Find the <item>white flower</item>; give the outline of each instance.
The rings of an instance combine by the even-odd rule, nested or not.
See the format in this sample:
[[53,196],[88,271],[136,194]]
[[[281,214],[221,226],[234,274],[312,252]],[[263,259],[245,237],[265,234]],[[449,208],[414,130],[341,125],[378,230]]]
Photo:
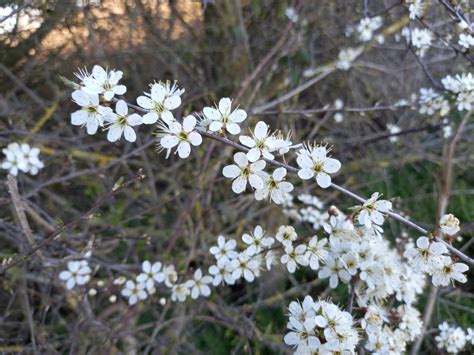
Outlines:
[[389,140],[393,143],[397,142],[399,139],[398,135],[401,131],[401,128],[398,126],[394,124],[387,124],[387,129],[389,130],[390,134]]
[[276,149],[276,139],[273,135],[269,135],[268,127],[266,123],[260,120],[256,125],[254,131],[250,133],[252,133],[252,137],[244,135],[240,136],[239,139],[242,144],[250,149],[247,153],[248,160],[251,162],[255,162],[262,156],[267,159],[272,160],[274,159],[274,155],[270,153]]
[[324,238],[318,241],[317,236],[313,236],[308,243],[306,253],[306,257],[309,261],[309,265],[312,270],[319,270],[319,262],[325,262],[329,255],[328,251],[326,249],[327,240],[328,239]]
[[167,80],[166,84],[161,82],[152,84],[150,93],[144,92],[145,96],[139,96],[137,99],[137,105],[149,111],[143,117],[143,124],[151,124],[156,123],[159,119],[168,124],[174,121],[174,118],[171,111],[177,108],[181,105],[181,96],[185,90],[183,89],[178,89],[176,83],[171,84]]
[[325,146],[314,146],[316,147],[307,146],[307,147],[299,150],[297,161],[299,168],[298,175],[300,178],[305,180],[310,179],[316,176],[316,180],[319,186],[323,188],[328,188],[331,184],[331,178],[329,174],[333,174],[339,171],[341,167],[341,163],[336,159],[327,157],[328,152]]
[[299,19],[299,17],[296,11],[293,7],[287,7],[285,11],[285,14],[290,21],[294,23],[297,23]]
[[440,333],[435,339],[437,343],[437,348],[444,348],[449,353],[459,353],[465,347],[466,343],[466,335],[462,329],[463,328],[448,325],[446,322],[444,322],[438,326]]
[[343,264],[339,259],[335,260],[334,258],[330,257],[326,261],[326,265],[319,270],[318,275],[319,278],[329,278],[330,287],[334,289],[337,287],[340,278],[343,282],[348,283],[351,278],[350,274],[346,271]]
[[239,134],[241,130],[239,124],[244,121],[247,117],[247,113],[241,109],[231,110],[231,106],[232,102],[230,98],[221,98],[218,105],[216,108],[206,107],[203,110],[203,114],[206,120],[210,121],[209,128],[210,131],[217,132],[225,129],[231,134]]
[[360,48],[351,48],[343,49],[339,52],[338,56],[338,60],[336,62],[336,68],[342,70],[349,70],[351,66],[353,61],[362,53],[363,49],[362,47]]
[[1,168],[9,171],[9,174],[16,176],[20,170],[26,173],[30,173],[32,175],[36,175],[40,169],[44,167],[43,163],[39,158],[40,149],[29,145],[25,143],[21,144],[21,146],[15,142],[10,144],[5,148],[1,150],[5,154],[5,158],[1,164]]
[[202,137],[198,132],[194,130],[196,125],[196,117],[189,115],[184,118],[182,126],[179,122],[171,122],[168,127],[165,125],[160,125],[163,131],[161,134],[160,144],[162,148],[167,149],[167,159],[173,147],[177,146],[177,151],[180,158],[185,159],[190,155],[191,145],[198,146],[202,143]]
[[217,265],[211,265],[209,269],[209,274],[213,276],[212,285],[217,286],[224,282],[229,285],[232,285],[236,282],[232,274],[234,270],[229,261],[225,262],[220,259],[217,263]]
[[163,267],[162,273],[164,274],[165,278],[165,284],[166,286],[171,288],[176,282],[178,278],[177,272],[176,271],[174,265],[171,265]]
[[180,302],[184,302],[191,292],[189,288],[186,283],[182,283],[184,284],[179,284],[172,286],[172,290],[171,299],[174,302],[178,301]]
[[468,49],[472,46],[474,46],[474,36],[473,36],[469,34],[462,33],[459,35],[459,39],[458,44],[463,47],[467,49]]
[[280,259],[281,263],[286,265],[288,272],[292,273],[296,272],[297,264],[304,266],[306,266],[310,263],[306,255],[306,245],[300,244],[295,248],[291,245],[285,247],[284,252]]
[[154,282],[162,283],[165,279],[165,275],[160,272],[162,267],[162,262],[156,262],[152,264],[147,260],[142,263],[142,268],[143,272],[139,274],[136,278],[137,283],[142,283],[146,285],[146,290],[150,290],[154,289]]
[[71,114],[71,124],[78,126],[86,126],[88,135],[94,135],[97,131],[99,126],[103,126],[104,115],[113,113],[112,108],[101,106],[99,103],[99,98],[97,94],[90,94],[81,90],[77,90],[72,93],[72,100],[83,108],[77,111],[76,111]]
[[377,17],[369,18],[367,17],[362,19],[357,27],[357,31],[359,32],[359,39],[363,42],[369,41],[371,40],[373,36],[373,32],[375,31],[382,26],[383,22],[382,18],[379,16],[375,16]]
[[242,235],[242,239],[248,246],[244,252],[250,256],[258,254],[264,249],[269,247],[274,243],[274,239],[270,237],[266,237],[265,233],[261,226],[256,226],[253,233],[249,234],[245,233]]
[[446,235],[451,236],[455,235],[460,229],[460,223],[459,221],[454,215],[450,214],[446,214],[441,217],[439,223],[440,228],[442,233]]
[[124,72],[120,71],[110,70],[111,71],[104,70],[100,65],[94,65],[91,76],[86,71],[76,74],[82,81],[83,86],[82,90],[90,94],[102,94],[105,100],[108,101],[112,100],[115,95],[123,95],[127,90],[126,86],[117,84],[122,77]]
[[361,206],[354,207],[359,210],[358,217],[358,222],[362,225],[366,226],[367,228],[371,228],[373,223],[379,226],[383,225],[384,219],[384,214],[389,212],[392,208],[392,202],[385,200],[377,200],[381,196],[379,192],[374,192],[368,200]]
[[234,239],[229,239],[227,242],[223,236],[218,236],[217,241],[217,246],[212,246],[210,249],[210,253],[213,254],[217,261],[221,261],[225,264],[239,255],[235,250],[237,243]]
[[424,12],[424,4],[422,0],[410,0],[409,2],[408,0],[409,6],[409,19],[414,20],[418,17],[422,17]]
[[125,283],[125,287],[124,287],[121,292],[122,296],[127,297],[128,299],[129,304],[132,305],[136,304],[138,300],[145,300],[148,296],[145,290],[146,285],[142,283],[137,284],[136,285],[134,281],[130,280],[129,280]]
[[365,261],[360,264],[361,273],[360,274],[360,279],[366,282],[367,286],[371,289],[373,289],[378,286],[384,282],[384,271],[383,266],[379,263],[375,261]]
[[432,279],[433,285],[438,286],[448,286],[452,280],[455,280],[462,283],[467,283],[467,278],[463,273],[469,270],[469,268],[466,264],[462,263],[457,263],[453,262],[451,258],[447,256],[442,258],[441,265],[435,267],[433,271]]
[[259,276],[259,264],[256,258],[252,258],[245,253],[240,253],[239,256],[231,261],[231,265],[234,270],[232,276],[236,280],[243,276],[248,282],[253,282],[255,278]]
[[293,241],[297,240],[297,234],[294,228],[295,227],[283,225],[285,226],[280,226],[276,235],[275,238],[286,247],[287,246],[291,246]]
[[284,180],[287,172],[285,168],[280,167],[280,168],[275,169],[272,175],[264,176],[264,182],[263,187],[255,191],[255,197],[258,202],[269,197],[270,195],[270,199],[277,204],[284,203],[286,194],[293,190],[293,186],[291,183]]
[[261,176],[266,164],[264,160],[259,160],[253,163],[249,162],[245,153],[241,152],[237,152],[234,156],[234,160],[236,164],[229,165],[224,167],[222,172],[225,177],[233,179],[232,188],[233,191],[238,194],[246,190],[247,180],[254,189],[263,188],[263,180]]
[[108,129],[107,140],[110,142],[115,142],[120,139],[123,133],[126,140],[130,142],[136,142],[136,133],[132,127],[137,126],[142,124],[142,117],[135,113],[128,115],[128,106],[124,100],[119,100],[116,104],[115,108],[116,112],[115,114],[108,114],[103,117],[107,123],[107,131]]
[[67,263],[68,270],[62,271],[59,275],[60,279],[66,282],[66,287],[69,289],[73,289],[77,285],[81,286],[87,283],[90,279],[90,275],[92,271],[88,264],[87,260],[81,260],[79,261],[71,261]]
[[207,275],[203,277],[201,269],[197,269],[194,273],[194,279],[186,281],[186,286],[191,289],[191,298],[196,299],[201,295],[207,297],[210,295],[211,291],[208,285],[213,281],[212,277]]
[[404,255],[408,260],[411,266],[417,271],[431,273],[433,269],[441,265],[442,259],[442,255],[448,253],[446,246],[441,242],[434,242],[423,236],[417,239],[416,244],[417,248],[412,248],[405,251]]

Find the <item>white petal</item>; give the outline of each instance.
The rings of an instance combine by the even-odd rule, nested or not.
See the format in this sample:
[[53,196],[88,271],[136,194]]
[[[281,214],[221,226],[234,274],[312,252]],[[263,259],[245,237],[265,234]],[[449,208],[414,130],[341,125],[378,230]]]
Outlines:
[[189,143],[184,141],[180,143],[178,147],[178,154],[180,158],[184,159],[188,157],[190,155],[191,147]]
[[213,132],[216,132],[222,129],[223,125],[224,124],[220,121],[212,121],[209,126],[209,130]]
[[257,139],[261,139],[267,137],[268,129],[268,127],[265,122],[261,121],[259,121],[255,127],[254,134]]
[[229,133],[234,135],[239,134],[241,130],[239,125],[236,123],[227,123],[226,128],[226,129]]
[[202,142],[202,137],[198,132],[194,131],[188,134],[188,138],[193,146],[199,146]]
[[251,186],[255,189],[259,189],[263,187],[263,181],[261,177],[255,174],[250,174],[249,178],[249,182]]
[[115,107],[116,112],[121,116],[127,116],[128,111],[128,107],[125,101],[123,100],[118,100]]
[[189,132],[193,131],[196,125],[196,119],[194,116],[190,115],[189,115],[185,117],[183,121],[183,129],[185,132]]
[[222,171],[224,176],[228,178],[235,178],[240,175],[241,171],[239,167],[236,165],[232,164],[232,165],[225,166]]
[[159,103],[163,103],[165,97],[166,91],[163,85],[162,85],[158,83],[154,83],[151,89],[151,99]]
[[250,162],[254,162],[258,160],[260,158],[261,154],[260,150],[257,148],[253,148],[248,152],[247,153],[247,157]]
[[154,108],[154,104],[152,100],[149,97],[145,96],[139,96],[136,101],[139,106],[146,109],[152,109]]
[[341,166],[341,164],[338,159],[329,158],[325,161],[324,162],[323,167],[326,172],[331,174],[334,173],[335,173],[340,170]]
[[218,110],[215,109],[210,107],[205,107],[203,110],[203,112],[204,116],[210,120],[215,121],[216,121],[220,120],[221,116]]
[[301,169],[298,171],[298,175],[301,179],[305,180],[310,179],[314,177],[314,171],[310,169]]
[[72,93],[72,97],[75,102],[80,106],[84,107],[85,106],[89,106],[90,102],[90,95],[85,92],[81,90],[77,90]]
[[129,126],[125,126],[124,129],[124,136],[127,141],[131,142],[135,142],[136,140],[136,134],[134,130],[134,129]]
[[72,277],[67,281],[66,286],[69,289],[73,289],[76,283],[76,281],[74,277]]
[[109,91],[105,91],[103,94],[105,100],[108,101],[112,100],[112,99],[114,96],[114,92],[111,90],[107,90]]
[[331,184],[331,179],[329,175],[325,173],[321,172],[317,174],[316,179],[317,182],[320,187],[325,188],[329,187]]
[[87,133],[90,135],[94,135],[97,131],[99,124],[98,120],[95,118],[91,118],[89,117],[87,121]]
[[164,105],[166,109],[170,110],[174,110],[175,109],[181,105],[181,100],[180,96],[176,95],[172,95],[174,96],[169,97],[164,101]]
[[85,124],[88,116],[88,113],[84,110],[80,110],[73,112],[71,115],[71,124],[76,125],[81,125]]
[[221,98],[219,102],[219,111],[224,115],[228,115],[230,114],[231,106],[231,99],[229,98]]
[[239,123],[243,122],[247,117],[247,113],[243,110],[241,109],[237,109],[229,117],[232,122]]
[[93,77],[102,83],[103,82],[106,80],[107,80],[107,74],[105,70],[100,66],[99,65],[95,65],[93,68],[92,73]]
[[59,274],[59,278],[64,281],[67,280],[72,277],[72,276],[71,272],[66,270],[67,271],[63,271]]
[[122,127],[121,127],[117,125],[111,125],[108,131],[107,138],[107,140],[110,142],[115,142],[120,139],[121,136],[123,131]]
[[232,190],[236,193],[238,194],[243,192],[245,190],[247,182],[247,180],[245,177],[241,176],[239,176],[233,181],[232,186]]
[[168,136],[163,136],[160,141],[160,144],[163,148],[168,149],[175,147],[179,142],[179,138],[173,135],[166,135]]
[[286,176],[287,172],[285,168],[281,167],[280,167],[276,169],[275,169],[272,175],[275,180],[278,181],[282,181],[285,176]]
[[244,146],[251,148],[255,147],[256,143],[255,142],[251,137],[247,136],[241,136],[240,135],[239,140]]
[[113,89],[114,93],[118,95],[122,95],[126,93],[127,89],[125,85],[117,85],[113,87]]

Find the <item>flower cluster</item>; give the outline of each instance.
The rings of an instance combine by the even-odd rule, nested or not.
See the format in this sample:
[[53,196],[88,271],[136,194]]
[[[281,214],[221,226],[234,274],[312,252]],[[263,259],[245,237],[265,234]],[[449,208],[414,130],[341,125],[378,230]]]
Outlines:
[[[435,286],[447,286],[455,280],[464,284],[467,280],[464,274],[469,268],[466,264],[456,262],[449,254],[446,245],[442,242],[431,240],[427,237],[423,236],[417,239],[415,247],[410,248],[405,251],[404,255],[408,260],[411,266],[418,272],[426,273],[432,277],[432,281]],[[456,217],[448,215],[442,217],[440,221],[440,230],[447,230],[450,232],[457,229],[460,222],[453,219]],[[454,227],[448,221],[449,219],[454,221]]]
[[367,42],[372,40],[374,32],[378,30],[383,24],[383,19],[379,16],[370,18],[368,17],[361,19],[360,23],[356,26],[355,31],[357,32],[359,40],[363,42]]
[[314,301],[310,296],[306,296],[302,304],[295,301],[291,302],[288,308],[289,312],[289,321],[287,326],[291,331],[285,335],[284,340],[286,344],[296,348],[295,354],[328,353],[353,353],[358,342],[358,335],[353,326],[353,320],[351,314],[345,311],[341,311],[339,307],[331,302],[322,300]]
[[40,169],[44,168],[44,164],[39,158],[40,149],[29,145],[25,143],[21,144],[21,145],[15,142],[9,144],[6,148],[2,149],[3,154],[4,152],[5,158],[0,165],[2,169],[8,170],[9,174],[16,176],[19,171],[33,175],[36,175]]
[[448,324],[447,322],[442,322],[444,323],[439,324],[438,328],[440,332],[435,338],[438,349],[445,349],[448,353],[455,354],[459,353],[466,348],[467,344],[474,345],[474,329],[470,328],[466,329],[466,332],[460,327],[453,326]]
[[433,39],[433,34],[430,30],[426,29],[413,28],[413,29],[408,28],[404,28],[401,32],[402,36],[406,38],[407,43],[412,45],[416,50],[418,56],[422,57],[426,54],[427,50],[431,47]]

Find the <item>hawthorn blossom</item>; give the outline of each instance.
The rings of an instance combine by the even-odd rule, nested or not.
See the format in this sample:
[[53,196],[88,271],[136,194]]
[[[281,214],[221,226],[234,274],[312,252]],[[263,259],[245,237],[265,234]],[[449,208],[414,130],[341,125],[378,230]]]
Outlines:
[[5,155],[5,158],[0,165],[2,169],[8,170],[10,175],[16,176],[20,170],[21,171],[32,175],[36,175],[40,169],[44,168],[44,163],[39,159],[40,149],[36,147],[32,147],[28,144],[24,143],[20,145],[15,142],[9,144],[6,148],[2,149],[2,151]]
[[142,264],[142,270],[143,272],[139,274],[136,278],[137,283],[141,283],[145,284],[147,290],[151,290],[155,288],[154,287],[155,282],[162,283],[165,279],[165,275],[160,272],[162,267],[162,262],[156,262],[152,264],[146,259]]
[[168,266],[164,266],[162,270],[163,275],[164,273],[165,279],[164,281],[166,286],[171,288],[176,282],[178,278],[178,275],[175,269],[175,267],[174,265],[170,265]]
[[132,305],[136,304],[139,300],[145,300],[148,296],[145,290],[146,285],[142,283],[135,284],[135,282],[131,280],[129,280],[125,283],[125,287],[124,287],[121,292],[122,296],[127,297],[128,299],[129,304]]
[[242,237],[243,242],[247,244],[248,246],[244,252],[250,256],[260,253],[263,249],[270,247],[273,243],[274,239],[266,236],[264,231],[262,227],[258,225],[255,227],[254,232],[250,234],[244,233]]
[[168,126],[164,125],[159,125],[162,129],[162,133],[159,134],[161,137],[159,145],[164,149],[167,149],[167,153],[166,158],[168,158],[172,148],[177,147],[177,152],[180,158],[185,159],[190,155],[191,149],[191,145],[198,146],[202,143],[202,136],[195,130],[196,122],[196,117],[189,115],[184,118],[183,124],[176,121],[174,122],[170,122]]
[[88,264],[87,260],[82,260],[78,261],[69,261],[67,264],[68,269],[60,273],[59,276],[60,279],[66,282],[67,289],[73,289],[76,285],[81,286],[89,282],[92,271]]
[[210,295],[211,291],[208,285],[213,281],[212,277],[207,275],[203,277],[201,269],[197,269],[194,273],[193,279],[186,281],[186,285],[191,291],[191,298],[196,299],[201,295],[207,297]]
[[108,129],[107,140],[110,142],[115,142],[119,140],[123,134],[126,140],[130,142],[136,142],[136,133],[132,127],[137,126],[142,124],[142,117],[135,113],[128,115],[128,106],[124,100],[119,100],[116,104],[115,111],[117,112],[114,114],[108,114],[104,116],[104,119],[107,123],[107,131]]
[[297,162],[300,169],[298,172],[299,177],[304,180],[310,179],[316,176],[316,180],[319,186],[323,188],[328,188],[331,184],[331,178],[329,174],[333,174],[339,171],[341,167],[341,163],[336,159],[327,157],[328,149],[324,146],[317,146],[313,147],[309,146],[299,150],[298,155]]
[[454,215],[450,214],[446,214],[441,217],[439,223],[440,228],[442,233],[449,236],[452,236],[459,232],[460,228],[460,224],[459,219],[457,219]]
[[470,269],[466,264],[462,263],[456,263],[452,261],[451,257],[445,256],[441,260],[441,265],[436,266],[433,270],[432,275],[432,282],[434,286],[447,286],[455,280],[462,283],[466,283],[467,279],[464,273]]
[[259,276],[259,265],[258,261],[254,258],[245,253],[240,253],[237,258],[233,259],[230,263],[234,270],[231,276],[236,280],[240,279],[243,276],[247,282],[254,282],[255,277]]
[[335,259],[329,256],[326,261],[326,265],[319,269],[318,277],[323,279],[325,278],[329,278],[330,287],[334,289],[338,286],[339,279],[346,283],[351,279],[351,275],[345,270],[343,263],[339,259]]
[[363,18],[360,22],[356,28],[359,34],[359,38],[362,42],[366,42],[371,40],[373,36],[373,33],[382,26],[383,22],[382,17],[378,16],[370,18],[368,17]]
[[286,246],[285,245],[284,254],[282,255],[280,260],[282,264],[286,265],[288,272],[293,273],[295,272],[298,264],[306,267],[309,263],[306,253],[306,245],[300,244],[294,248],[292,245]]
[[230,263],[230,261],[226,262],[222,261],[224,259],[220,259],[217,263],[217,265],[211,265],[209,269],[209,274],[213,276],[212,283],[213,286],[217,286],[224,282],[229,285],[235,284],[235,279],[233,276],[233,272],[234,270]]
[[258,160],[262,156],[267,159],[272,160],[274,159],[274,155],[270,153],[277,149],[276,142],[276,137],[270,134],[267,124],[263,121],[259,121],[256,125],[254,131],[250,133],[252,133],[252,137],[244,135],[240,136],[239,140],[242,144],[250,149],[247,153],[247,157],[250,162],[254,162]]
[[85,126],[89,135],[94,135],[97,131],[99,126],[103,126],[104,117],[109,114],[113,114],[112,108],[99,105],[99,98],[97,94],[91,94],[81,90],[77,90],[72,93],[72,98],[75,103],[82,107],[81,109],[76,111],[71,114],[71,124],[84,127]]
[[368,200],[361,206],[356,206],[355,208],[358,212],[357,220],[360,224],[365,226],[368,228],[372,228],[373,224],[375,224],[379,226],[383,225],[384,219],[384,214],[389,212],[392,208],[392,202],[385,200],[378,200],[381,194],[375,191]]
[[293,190],[293,186],[291,183],[284,180],[287,172],[285,168],[282,167],[275,169],[272,175],[264,176],[263,180],[264,182],[263,186],[255,191],[255,197],[258,202],[269,197],[274,203],[279,204],[283,203],[285,199],[285,195]]
[[442,260],[442,255],[448,253],[446,246],[441,242],[430,241],[427,237],[423,236],[418,238],[416,242],[416,248],[412,248],[405,251],[404,255],[408,260],[411,266],[417,271],[431,273],[433,269],[437,268],[441,264]]
[[139,96],[136,101],[138,105],[148,111],[143,117],[143,124],[155,124],[159,119],[168,124],[175,121],[171,111],[177,108],[181,105],[181,96],[185,90],[183,89],[179,89],[176,83],[171,84],[168,80],[165,83],[161,82],[150,84],[151,88],[150,92],[144,92],[145,96]]
[[259,189],[263,187],[263,182],[262,175],[264,174],[263,169],[265,168],[266,162],[262,160],[257,160],[256,162],[250,163],[245,153],[241,152],[237,152],[234,156],[234,160],[236,164],[228,165],[224,167],[222,172],[225,177],[233,179],[232,188],[233,191],[238,194],[244,192],[247,186],[247,181],[255,189]]
[[91,75],[85,70],[80,71],[76,76],[81,80],[81,84],[83,85],[82,90],[93,95],[102,95],[106,101],[111,101],[115,95],[123,95],[127,90],[126,86],[118,84],[123,75],[123,71],[107,70],[98,65],[94,65]]
[[210,249],[210,253],[214,255],[214,256],[218,262],[223,262],[224,264],[237,257],[238,253],[235,250],[237,243],[235,239],[229,239],[227,242],[224,237],[220,235],[217,239],[217,246],[212,246]]
[[275,236],[276,240],[283,244],[286,248],[286,246],[291,246],[293,241],[297,240],[297,234],[295,231],[294,227],[285,225],[279,227],[277,234]]
[[232,102],[230,98],[221,98],[218,105],[214,108],[210,107],[204,107],[203,112],[204,117],[209,123],[209,130],[214,132],[218,132],[222,130],[225,130],[231,134],[239,134],[241,130],[239,124],[243,122],[247,118],[247,114],[244,110],[240,109],[231,110],[231,106]]
[[181,284],[177,284],[172,286],[171,300],[174,302],[178,301],[180,302],[184,302],[191,292],[186,282]]
[[313,236],[308,243],[306,251],[306,255],[305,255],[309,262],[309,265],[312,270],[319,270],[319,262],[324,262],[328,258],[329,254],[326,248],[327,241],[326,237],[318,241],[318,236]]

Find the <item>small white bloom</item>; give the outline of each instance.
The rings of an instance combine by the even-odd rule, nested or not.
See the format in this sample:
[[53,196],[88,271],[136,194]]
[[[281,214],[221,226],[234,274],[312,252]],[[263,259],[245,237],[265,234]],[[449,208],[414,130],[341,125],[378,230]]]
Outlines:
[[110,142],[115,142],[119,140],[123,134],[126,140],[130,142],[136,142],[136,133],[132,127],[137,126],[142,124],[142,117],[135,113],[128,115],[128,106],[124,100],[119,100],[116,104],[115,108],[116,112],[115,114],[108,114],[104,116],[104,119],[107,123],[107,131],[108,129],[107,140]]
[[272,175],[264,176],[264,182],[263,187],[255,191],[255,197],[258,202],[269,197],[274,203],[278,204],[282,204],[285,200],[286,194],[292,191],[294,187],[291,183],[284,180],[287,172],[285,168],[282,167],[275,169]]
[[97,131],[99,126],[103,126],[104,116],[113,113],[112,108],[99,105],[99,98],[97,94],[90,94],[81,90],[77,90],[72,93],[72,100],[83,108],[77,111],[76,111],[71,114],[71,124],[78,126],[86,126],[88,135],[94,135]]
[[278,242],[282,243],[285,247],[287,246],[291,246],[293,241],[297,240],[297,234],[294,228],[295,227],[283,225],[285,226],[280,226],[277,233],[275,237]]
[[466,264],[462,263],[454,263],[450,257],[446,256],[442,258],[441,265],[436,266],[433,270],[432,281],[434,286],[447,286],[454,280],[463,283],[467,283],[467,279],[464,273],[470,269]]
[[207,275],[203,277],[201,269],[197,269],[194,274],[194,279],[186,281],[186,285],[191,291],[191,298],[196,299],[201,295],[207,297],[210,295],[211,291],[208,285],[213,281],[212,277]]
[[417,271],[431,273],[435,268],[439,267],[442,262],[442,255],[449,253],[446,247],[443,243],[439,242],[430,241],[428,238],[423,236],[418,238],[416,242],[416,248],[412,248],[405,251],[404,255],[408,260],[411,266]]
[[216,108],[208,107],[204,107],[203,112],[204,118],[210,122],[209,127],[209,131],[217,132],[225,129],[225,130],[231,134],[239,134],[241,130],[239,124],[243,122],[247,118],[247,114],[244,110],[240,109],[231,110],[231,106],[232,102],[230,98],[221,98],[218,105]]
[[99,65],[95,65],[92,71],[92,75],[83,75],[88,73],[85,71],[79,74],[75,74],[82,80],[82,90],[90,94],[102,94],[105,100],[108,101],[112,100],[115,95],[123,95],[127,90],[126,86],[122,85],[118,85],[119,80],[123,77],[123,71],[118,71],[112,70],[108,71],[104,69]]
[[136,304],[139,300],[145,300],[148,296],[145,290],[145,284],[141,283],[137,284],[136,285],[134,281],[130,280],[129,280],[125,283],[125,287],[124,287],[121,292],[122,296],[127,297],[128,299],[129,304],[132,305]]
[[175,269],[174,265],[171,265],[163,267],[162,273],[164,274],[165,278],[165,284],[166,286],[171,288],[176,282],[178,278],[178,275]]
[[276,139],[274,135],[270,135],[267,124],[263,121],[259,121],[256,125],[254,131],[250,133],[252,133],[252,137],[244,135],[240,136],[239,140],[242,144],[250,149],[247,154],[248,160],[251,162],[255,162],[262,156],[267,159],[272,160],[274,159],[274,155],[270,153],[276,149]]
[[187,287],[187,283],[182,283],[184,284],[177,284],[172,287],[172,289],[171,300],[174,302],[178,301],[180,302],[184,302],[191,292],[188,286]]
[[235,280],[232,274],[233,274],[234,269],[231,265],[229,261],[225,262],[220,259],[216,265],[211,265],[209,269],[209,274],[213,276],[212,285],[217,286],[224,282],[229,285],[235,284]]
[[329,187],[331,184],[331,177],[329,174],[337,173],[341,167],[341,163],[336,159],[328,157],[327,156],[328,151],[325,146],[318,146],[312,147],[308,145],[307,147],[299,150],[298,155],[297,162],[300,169],[298,172],[298,176],[302,179],[306,180],[315,177],[317,182],[320,187],[325,188]]
[[191,145],[198,146],[202,143],[202,137],[198,132],[194,130],[196,125],[196,117],[189,115],[184,118],[182,126],[179,122],[171,122],[169,126],[161,125],[162,130],[160,142],[161,147],[167,150],[167,159],[173,147],[177,147],[177,152],[180,158],[185,159],[190,155],[191,149]]
[[249,234],[245,233],[242,235],[242,239],[248,246],[244,252],[250,256],[260,253],[263,249],[270,247],[273,243],[274,239],[266,236],[261,226],[256,226],[253,233]]
[[266,163],[262,160],[258,160],[254,163],[250,163],[245,153],[241,152],[237,152],[234,156],[234,160],[236,164],[229,165],[224,167],[222,172],[225,177],[233,179],[232,188],[233,191],[238,194],[244,192],[248,181],[255,190],[263,187],[262,173]]
[[324,238],[318,241],[317,236],[313,236],[308,243],[306,253],[306,257],[309,261],[309,265],[312,270],[319,270],[319,262],[325,262],[329,255],[328,251],[326,249],[327,240],[328,239]]
[[351,275],[346,271],[342,262],[338,258],[336,261],[333,257],[329,257],[326,261],[326,265],[320,269],[318,273],[318,277],[323,279],[325,278],[329,278],[330,287],[334,289],[338,286],[339,279],[346,283],[350,282]]
[[240,253],[239,256],[231,261],[231,265],[234,270],[232,276],[235,280],[239,280],[242,276],[249,282],[253,282],[255,278],[259,276],[259,264],[256,258],[250,256],[245,253]]
[[459,232],[460,228],[460,223],[459,221],[454,215],[450,214],[446,214],[441,217],[439,223],[440,228],[443,234],[450,236],[452,236]]
[[239,255],[235,250],[237,243],[235,239],[229,239],[227,242],[223,236],[218,236],[217,241],[217,246],[212,246],[210,249],[210,253],[213,254],[217,261],[221,261],[225,264]]
[[162,82],[151,84],[151,88],[150,93],[144,92],[145,96],[139,96],[137,99],[137,104],[148,111],[143,117],[143,124],[151,124],[156,123],[159,119],[168,124],[174,121],[174,118],[171,111],[177,108],[181,105],[181,96],[185,90],[183,89],[179,89],[176,83],[171,84],[169,81],[162,83]]
[[355,209],[358,210],[358,222],[368,228],[372,228],[373,224],[380,226],[383,225],[384,219],[384,214],[389,212],[392,208],[392,202],[385,200],[378,200],[381,194],[375,191],[368,200],[361,206],[356,206]]
[[306,266],[309,264],[309,260],[306,254],[306,247],[303,243],[295,247],[294,249],[292,245],[286,246],[284,250],[284,254],[282,255],[280,260],[282,264],[286,265],[288,272],[292,273],[296,272],[297,264],[304,266]]
[[67,263],[68,270],[62,271],[59,275],[60,279],[66,282],[66,287],[69,289],[73,289],[77,285],[81,286],[87,283],[90,279],[90,275],[92,271],[88,264],[87,260],[81,260],[79,261],[71,261]]
[[149,290],[153,289],[155,282],[162,283],[165,279],[165,275],[160,272],[162,267],[162,262],[156,262],[152,264],[147,260],[142,263],[142,268],[143,272],[139,274],[136,278],[137,283],[143,283],[146,285],[146,289]]

